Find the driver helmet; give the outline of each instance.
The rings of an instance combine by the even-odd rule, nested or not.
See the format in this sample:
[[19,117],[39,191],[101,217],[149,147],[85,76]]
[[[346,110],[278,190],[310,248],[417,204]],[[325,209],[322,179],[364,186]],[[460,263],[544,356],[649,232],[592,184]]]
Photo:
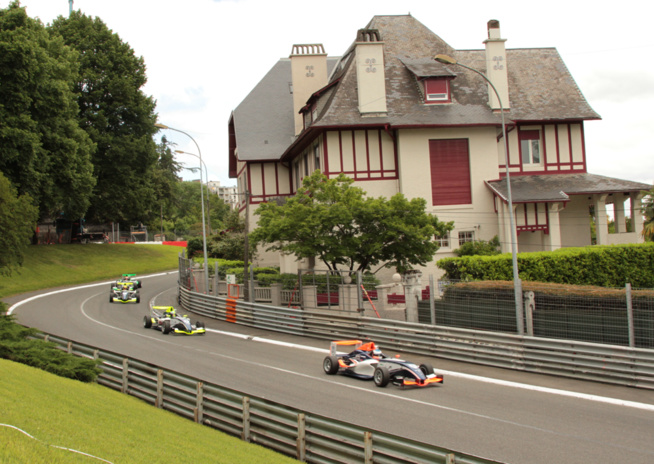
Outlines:
[[382,357],[382,351],[378,348],[380,347],[375,347],[375,348],[372,352],[372,356],[376,358],[378,358]]

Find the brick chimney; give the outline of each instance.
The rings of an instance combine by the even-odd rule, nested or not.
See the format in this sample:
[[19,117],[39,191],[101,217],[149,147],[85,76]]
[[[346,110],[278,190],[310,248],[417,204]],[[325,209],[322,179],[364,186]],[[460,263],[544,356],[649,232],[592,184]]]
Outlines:
[[386,104],[385,75],[383,46],[378,29],[362,29],[357,32],[356,49],[356,62],[358,97],[358,105],[360,113],[363,115],[375,116],[381,114],[386,114],[387,110]]
[[[505,44],[506,40],[501,38],[500,29],[500,24],[498,20],[491,20],[487,22],[488,34],[488,39],[484,41],[486,48],[486,75],[495,87],[500,97],[504,109],[509,109],[510,105],[508,87],[508,79]],[[500,105],[494,92],[489,85],[488,91],[489,97],[489,104],[492,109],[500,109]]]
[[295,126],[295,136],[301,133],[304,127],[302,115],[299,112],[301,108],[305,106],[307,101],[313,93],[325,86],[328,80],[327,65],[327,55],[322,44],[297,44],[293,45],[292,52],[290,56],[291,62],[291,68],[294,118]]

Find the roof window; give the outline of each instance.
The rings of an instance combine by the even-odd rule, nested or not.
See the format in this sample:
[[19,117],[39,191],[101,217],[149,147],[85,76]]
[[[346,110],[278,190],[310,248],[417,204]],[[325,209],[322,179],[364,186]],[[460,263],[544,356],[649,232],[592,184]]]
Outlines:
[[425,102],[429,104],[438,103],[446,103],[451,102],[450,85],[450,78],[436,77],[431,77],[423,79]]

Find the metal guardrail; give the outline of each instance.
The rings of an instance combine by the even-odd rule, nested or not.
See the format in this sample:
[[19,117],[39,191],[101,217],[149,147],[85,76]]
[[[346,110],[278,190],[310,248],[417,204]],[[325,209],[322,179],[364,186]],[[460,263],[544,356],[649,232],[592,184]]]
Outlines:
[[155,365],[46,334],[40,333],[34,336],[52,342],[60,348],[74,355],[101,360],[103,372],[98,378],[97,383],[136,397],[159,408],[170,411],[201,424],[238,437],[247,442],[258,444],[308,463],[345,463],[360,462],[366,464],[379,463],[490,464],[499,462],[453,451],[375,430],[371,430],[326,417],[306,412],[278,403],[257,397],[247,396],[240,392],[161,368]]
[[[236,323],[253,327],[298,335],[327,339],[350,338],[374,340],[385,347],[407,352],[486,365],[629,386],[654,390],[654,350],[558,339],[551,339],[433,325],[364,317],[356,314],[335,310],[307,310],[236,301]],[[188,310],[216,319],[225,320],[225,298],[196,293],[180,287],[180,303]]]

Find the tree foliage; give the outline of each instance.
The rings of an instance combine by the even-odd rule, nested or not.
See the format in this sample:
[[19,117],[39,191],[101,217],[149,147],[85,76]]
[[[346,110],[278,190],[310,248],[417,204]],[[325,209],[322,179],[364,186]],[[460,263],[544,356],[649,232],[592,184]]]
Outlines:
[[38,214],[38,210],[28,193],[19,197],[7,178],[0,171],[0,232],[0,275],[10,275],[13,269],[21,265],[25,248],[29,245],[34,229]]
[[302,187],[282,205],[273,202],[261,204],[254,214],[259,216],[258,227],[249,235],[253,242],[268,245],[267,249],[293,254],[299,258],[318,258],[330,269],[369,270],[379,265],[403,272],[415,265],[424,265],[433,258],[438,246],[434,239],[434,235],[443,235],[453,228],[453,224],[440,222],[436,217],[425,212],[426,202],[423,198],[406,199],[401,193],[389,198],[369,198],[361,188],[352,186],[354,180],[342,174],[332,180],[317,171],[304,179]]
[[66,18],[58,17],[49,29],[53,40],[60,36],[67,45],[75,51],[80,64],[79,75],[75,83],[75,91],[79,108],[79,126],[83,128],[98,147],[93,157],[94,175],[97,181],[87,216],[88,221],[107,222],[112,221],[129,223],[144,222],[160,213],[159,204],[155,201],[154,172],[159,157],[153,137],[157,129],[153,126],[156,120],[154,100],[143,93],[140,88],[147,82],[143,58],[135,56],[134,51],[115,34],[98,18],[91,18],[77,11]]
[[[211,257],[229,260],[237,260],[242,259],[245,254],[245,219],[241,218],[236,210],[232,210],[226,205],[229,210],[222,218],[222,229],[218,230],[210,239],[208,246],[208,252]],[[250,259],[254,259],[256,255],[256,244],[250,244],[248,252]]]
[[85,131],[80,128],[77,119],[78,108],[73,90],[73,84],[77,71],[77,54],[72,52],[58,36],[50,37],[46,29],[39,20],[30,18],[17,2],[13,2],[8,8],[0,11],[0,169],[17,189],[20,195],[29,194],[38,204],[41,217],[54,217],[63,211],[78,218],[85,213],[90,203],[90,196],[95,183],[91,161],[94,145]]

